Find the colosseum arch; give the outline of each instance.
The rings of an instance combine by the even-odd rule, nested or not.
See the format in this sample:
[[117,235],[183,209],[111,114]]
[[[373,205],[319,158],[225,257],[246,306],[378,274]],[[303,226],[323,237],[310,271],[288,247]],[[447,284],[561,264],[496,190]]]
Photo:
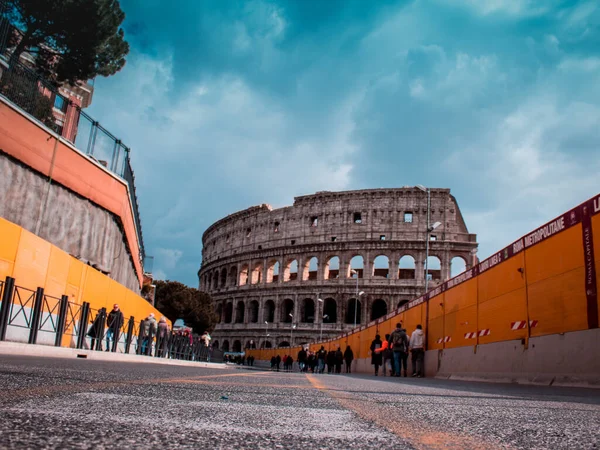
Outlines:
[[466,270],[467,264],[464,258],[460,256],[455,256],[451,259],[450,264],[450,276],[453,277],[458,275]]
[[406,304],[407,304],[411,301],[408,299],[401,299],[398,304],[398,308],[402,307],[403,306]]
[[427,263],[427,274],[429,280],[434,280],[438,281],[442,279],[441,268],[441,263],[440,259],[436,256],[428,256]]
[[239,276],[239,281],[238,285],[241,286],[247,285],[249,280],[249,268],[248,264],[243,264],[240,271]]
[[222,268],[221,272],[220,281],[220,287],[222,288],[226,287],[227,283],[227,268]]
[[229,342],[228,340],[224,340],[223,343],[222,349],[224,352],[228,352],[229,350]]
[[376,320],[384,316],[388,313],[388,306],[386,301],[382,299],[376,299],[371,306],[371,314],[370,321]]
[[226,303],[225,307],[224,322],[226,323],[230,323],[232,322],[233,314],[233,303],[230,301]]
[[235,314],[235,323],[244,323],[245,313],[245,306],[244,301],[239,301],[237,302]]
[[229,277],[230,285],[232,286],[236,286],[237,280],[237,267],[235,266],[231,266],[229,272]]
[[300,318],[300,322],[307,323],[315,323],[315,301],[311,298],[306,298],[301,302]]
[[249,322],[252,323],[256,323],[258,322],[259,302],[256,300],[252,300],[249,305]]
[[218,340],[214,340],[212,343],[212,348],[218,350],[219,348],[219,342]]
[[284,268],[283,280],[284,282],[297,280],[298,276],[298,262],[296,259],[292,259],[287,262]]
[[216,314],[218,319],[218,323],[221,323],[223,320],[223,305],[222,303],[218,303],[216,309]]
[[213,272],[212,283],[213,289],[217,289],[219,286],[219,272],[220,271],[216,270]]
[[261,262],[256,262],[258,263],[254,263],[252,270],[251,277],[251,284],[257,284],[261,283],[263,276],[263,263]]
[[280,265],[279,261],[276,260],[272,260],[268,262],[266,280],[267,283],[274,283],[278,282],[279,279]]
[[[294,311],[294,301],[288,298],[282,302],[281,309],[280,322],[285,323],[291,323],[292,321],[297,322],[297,318],[293,317]],[[289,315],[292,314],[292,316]]]
[[401,257],[399,261],[399,268],[398,273],[399,279],[403,280],[414,279],[416,278],[416,271],[415,260],[413,256],[406,254]]
[[390,278],[389,269],[389,260],[388,256],[384,255],[378,255],[373,261],[372,276],[378,278]]
[[340,273],[340,258],[337,256],[332,256],[328,258],[324,268],[324,280],[334,279],[338,278]]
[[350,263],[348,266],[348,272],[346,278],[364,278],[364,258],[360,255],[356,255],[351,258]]
[[232,351],[235,352],[241,352],[242,350],[242,344],[240,340],[236,340],[233,342]]
[[[345,324],[355,324],[355,316],[357,325],[361,324],[362,320],[362,302],[356,298],[352,298],[347,301]],[[356,310],[356,315],[354,314]]]
[[[323,323],[337,323],[337,303],[335,299],[331,298],[325,298],[323,306]],[[324,317],[327,316],[327,318]]]
[[266,340],[262,342],[261,348],[270,349],[272,348],[272,344],[271,341],[267,340]]
[[290,347],[290,346],[289,342],[284,340],[285,341],[281,341],[278,345],[278,348],[283,348]]
[[302,271],[302,281],[317,280],[318,274],[318,270],[319,266],[318,259],[315,255],[308,260],[304,264]]
[[273,323],[275,319],[275,302],[272,300],[267,300],[264,305],[263,320],[269,323]]

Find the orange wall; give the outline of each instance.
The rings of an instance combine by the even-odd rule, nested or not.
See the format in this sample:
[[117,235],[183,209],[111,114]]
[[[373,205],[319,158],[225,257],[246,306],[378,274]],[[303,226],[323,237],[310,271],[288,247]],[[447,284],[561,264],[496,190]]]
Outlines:
[[9,276],[13,277],[17,286],[35,291],[39,287],[44,287],[45,294],[55,297],[67,295],[72,303],[81,304],[85,301],[90,303],[91,308],[98,309],[105,307],[109,312],[114,304],[118,303],[126,319],[133,315],[137,323],[153,312],[158,318],[162,314],[140,296],[93,268],[74,258],[57,247],[13,223],[0,218],[0,281]]
[[0,101],[0,149],[35,170],[47,176],[51,176],[58,183],[86,198],[120,218],[125,230],[126,240],[130,249],[141,288],[143,275],[139,258],[140,252],[133,215],[126,183],[101,168],[81,153],[60,141],[56,146],[56,154],[53,167],[52,160],[56,140],[51,138],[51,134],[4,103]]
[[[600,194],[551,222],[563,219],[564,228],[536,243],[519,247],[519,242],[529,242],[524,238],[484,261],[472,270],[473,277],[462,279],[456,277],[428,293],[424,302],[407,307],[343,338],[333,341],[337,347],[340,341],[344,350],[346,341],[352,348],[356,358],[369,358],[369,345],[377,332],[382,337],[393,330],[400,321],[410,334],[420,323],[427,335],[427,349],[439,349],[461,347],[510,340],[521,339],[526,342],[531,337],[590,329],[586,286],[585,247],[583,237],[583,210],[591,211],[591,221],[596,281],[600,283]],[[271,349],[264,355],[283,354],[291,349]],[[260,360],[264,351],[250,351]],[[310,345],[311,351],[320,347],[321,343]],[[529,329],[512,325],[531,324]],[[298,347],[292,350],[292,355],[297,355]],[[330,341],[323,343],[327,349]],[[597,315],[600,321],[600,306]],[[594,304],[598,308],[598,297]]]

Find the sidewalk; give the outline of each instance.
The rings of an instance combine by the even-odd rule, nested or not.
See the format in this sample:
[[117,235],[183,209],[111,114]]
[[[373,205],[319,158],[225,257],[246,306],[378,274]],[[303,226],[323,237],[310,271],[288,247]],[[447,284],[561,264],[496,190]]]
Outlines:
[[219,369],[227,369],[228,367],[222,363],[215,363],[158,358],[133,354],[116,353],[59,347],[8,342],[0,342],[0,356],[5,355],[14,355],[74,359],[78,358],[99,361],[108,361],[132,363],[163,364],[163,365],[186,366]]

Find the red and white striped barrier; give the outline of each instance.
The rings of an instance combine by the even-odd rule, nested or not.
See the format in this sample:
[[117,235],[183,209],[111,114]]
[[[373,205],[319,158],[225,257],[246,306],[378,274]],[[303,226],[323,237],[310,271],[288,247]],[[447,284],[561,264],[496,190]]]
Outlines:
[[450,342],[451,340],[451,336],[445,336],[445,337],[438,339],[437,342],[438,344]]
[[[527,326],[527,321],[517,321],[511,323],[511,328],[513,331],[518,330],[525,329]],[[537,320],[530,320],[529,323],[530,328],[534,328],[537,326],[538,322]]]
[[490,329],[482,329],[484,330],[480,330],[477,332],[471,332],[465,333],[464,338],[467,339],[473,339],[479,336],[480,337],[486,336],[490,335]]

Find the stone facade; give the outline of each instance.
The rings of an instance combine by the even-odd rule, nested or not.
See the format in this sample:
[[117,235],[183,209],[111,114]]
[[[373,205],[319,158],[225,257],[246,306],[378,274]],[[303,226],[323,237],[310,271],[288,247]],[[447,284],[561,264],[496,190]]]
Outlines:
[[[224,349],[239,350],[251,345],[271,347],[313,342],[321,337],[334,337],[354,327],[354,323],[365,324],[395,309],[424,292],[427,227],[427,193],[415,188],[406,187],[394,189],[379,189],[339,192],[323,192],[295,198],[293,206],[276,209],[264,204],[229,215],[210,226],[203,235],[203,261],[199,274],[199,288],[211,294],[220,320],[213,333],[213,344]],[[472,267],[477,247],[476,235],[469,233],[456,201],[448,189],[430,189],[430,224],[441,223],[429,236],[429,290],[450,277],[452,264],[466,268]],[[359,301],[355,312],[357,293]]]

